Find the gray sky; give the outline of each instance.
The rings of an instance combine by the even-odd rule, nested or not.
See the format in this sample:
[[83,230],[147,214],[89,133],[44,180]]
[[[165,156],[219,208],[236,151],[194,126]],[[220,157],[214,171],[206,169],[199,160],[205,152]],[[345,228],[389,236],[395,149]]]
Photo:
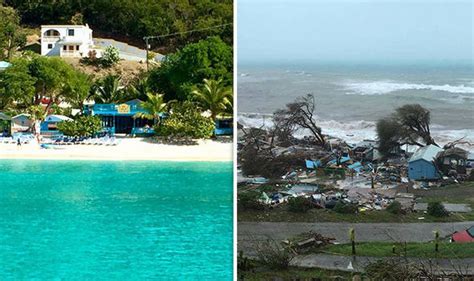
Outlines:
[[237,0],[238,58],[240,63],[264,61],[292,61],[303,60],[326,61],[370,61],[391,63],[420,61],[447,62],[460,60],[473,63],[474,57],[474,0],[449,1],[431,0],[418,1],[400,0],[396,1],[380,0],[357,1],[345,0]]

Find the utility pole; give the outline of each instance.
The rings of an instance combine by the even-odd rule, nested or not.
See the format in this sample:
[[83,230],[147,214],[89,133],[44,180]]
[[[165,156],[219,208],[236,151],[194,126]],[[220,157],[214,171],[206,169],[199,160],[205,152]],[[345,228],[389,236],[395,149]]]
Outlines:
[[149,37],[144,37],[143,39],[145,40],[146,46],[146,69],[148,73],[149,70],[149,46],[150,48],[149,43]]
[[149,62],[148,55],[150,47],[149,42],[150,39],[158,39],[175,36],[177,35],[186,34],[208,30],[210,30],[232,25],[232,23],[225,23],[227,24],[223,24],[200,29],[188,30],[188,31],[172,33],[163,35],[155,36],[147,36],[143,37],[144,42],[145,40],[146,46],[146,67],[148,73],[149,67]]

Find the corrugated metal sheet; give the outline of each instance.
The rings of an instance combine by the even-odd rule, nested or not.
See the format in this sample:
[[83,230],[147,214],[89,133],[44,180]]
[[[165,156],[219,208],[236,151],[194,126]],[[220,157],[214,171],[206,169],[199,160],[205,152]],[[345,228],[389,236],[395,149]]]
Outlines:
[[438,153],[442,151],[443,151],[443,149],[434,145],[428,145],[417,150],[412,156],[409,160],[409,162],[413,162],[421,159],[425,160],[429,162],[433,161]]

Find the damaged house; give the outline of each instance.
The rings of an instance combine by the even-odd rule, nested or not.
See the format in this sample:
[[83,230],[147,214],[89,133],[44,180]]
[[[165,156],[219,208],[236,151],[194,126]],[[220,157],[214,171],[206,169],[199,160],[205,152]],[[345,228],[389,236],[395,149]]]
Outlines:
[[424,181],[437,180],[441,178],[440,170],[439,172],[435,161],[437,157],[438,153],[442,152],[443,149],[434,145],[428,145],[417,150],[408,161],[408,176],[410,180],[417,180]]
[[467,169],[466,169],[468,158],[469,153],[465,150],[457,147],[453,147],[445,150],[441,152],[437,155],[437,163],[438,167],[443,174],[448,176],[452,176],[465,175]]
[[382,157],[378,149],[378,143],[374,140],[363,140],[363,141],[356,144],[352,150],[353,155],[354,154],[355,158],[364,161],[374,162],[379,161]]

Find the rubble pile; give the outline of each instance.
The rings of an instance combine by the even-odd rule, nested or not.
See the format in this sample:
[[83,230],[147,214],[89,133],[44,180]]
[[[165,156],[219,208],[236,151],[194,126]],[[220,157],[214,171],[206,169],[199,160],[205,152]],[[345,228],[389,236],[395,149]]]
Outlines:
[[[328,138],[327,147],[314,146],[314,140],[309,137],[301,139],[292,138],[289,146],[287,140],[284,145],[264,129],[247,129],[246,133],[239,133],[239,152],[248,148],[256,154],[260,153],[268,158],[270,168],[273,164],[280,167],[272,172],[281,171],[278,175],[267,178],[256,175],[243,178],[240,171],[239,178],[245,179],[242,183],[250,185],[261,185],[271,182],[278,183],[273,192],[262,192],[259,201],[264,204],[271,207],[286,203],[292,197],[304,197],[309,199],[314,207],[331,209],[339,202],[350,204],[356,204],[359,212],[374,210],[383,210],[394,201],[398,201],[404,210],[412,212],[416,199],[413,194],[408,193],[409,188],[426,188],[459,182],[474,177],[471,172],[474,165],[473,154],[458,148],[452,147],[445,149],[431,145],[420,148],[413,154],[401,150],[388,159],[383,159],[379,151],[377,142],[373,140],[367,140],[351,145],[337,138]],[[256,160],[248,155],[243,160],[240,152],[239,161],[250,163]],[[397,190],[406,190],[406,192],[397,192]]]

